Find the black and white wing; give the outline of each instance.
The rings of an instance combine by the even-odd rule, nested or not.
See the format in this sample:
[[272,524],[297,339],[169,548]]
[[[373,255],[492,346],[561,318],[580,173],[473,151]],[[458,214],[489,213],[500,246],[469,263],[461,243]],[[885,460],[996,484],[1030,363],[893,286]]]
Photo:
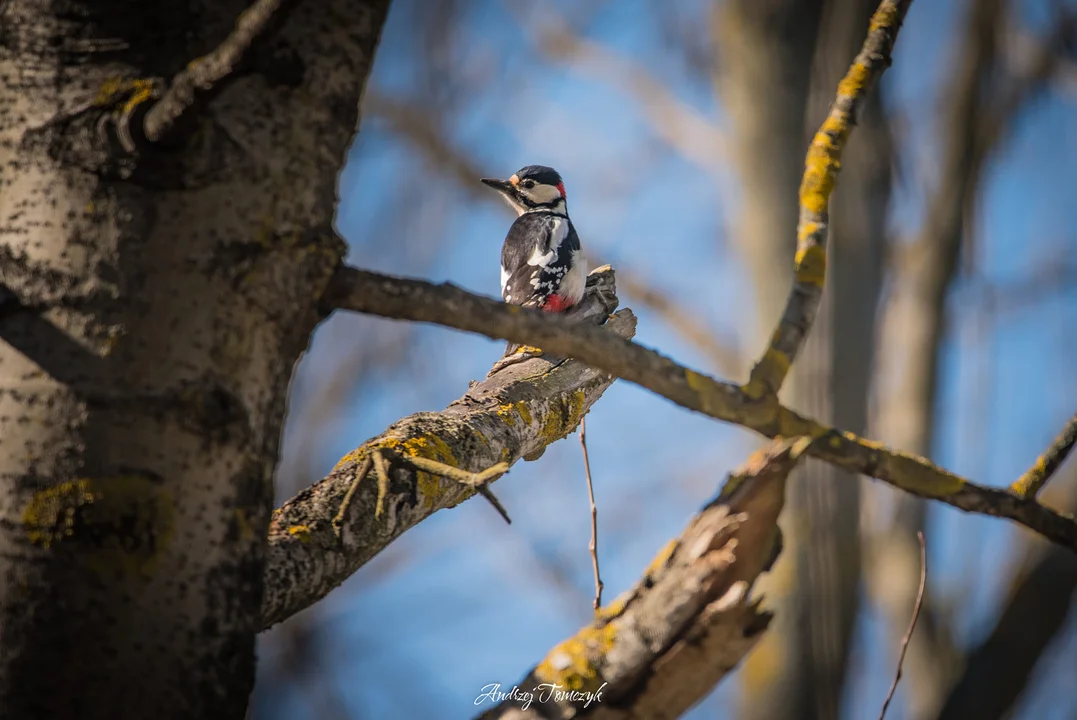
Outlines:
[[518,218],[511,227],[503,245],[501,261],[501,277],[502,297],[506,303],[535,307],[541,307],[551,295],[558,293],[562,283],[580,251],[579,238],[567,217],[551,213],[526,213]]

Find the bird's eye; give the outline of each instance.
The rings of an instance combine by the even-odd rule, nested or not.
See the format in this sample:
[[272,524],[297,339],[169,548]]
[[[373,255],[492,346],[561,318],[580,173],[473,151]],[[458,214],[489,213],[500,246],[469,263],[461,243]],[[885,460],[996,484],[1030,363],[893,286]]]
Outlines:
[[534,187],[536,183],[532,180],[525,180],[522,184],[524,188],[530,189]]

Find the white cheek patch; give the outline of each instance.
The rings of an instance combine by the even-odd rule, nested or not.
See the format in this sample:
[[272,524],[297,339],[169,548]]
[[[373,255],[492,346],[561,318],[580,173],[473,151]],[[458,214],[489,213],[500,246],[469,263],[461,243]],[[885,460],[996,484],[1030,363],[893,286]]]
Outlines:
[[531,189],[526,191],[529,197],[538,204],[547,204],[551,203],[562,198],[558,187],[541,184]]

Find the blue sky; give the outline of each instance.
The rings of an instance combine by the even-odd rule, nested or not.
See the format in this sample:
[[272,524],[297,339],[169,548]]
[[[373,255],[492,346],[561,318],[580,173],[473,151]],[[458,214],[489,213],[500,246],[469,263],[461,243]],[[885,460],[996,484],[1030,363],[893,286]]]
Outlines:
[[[490,682],[514,683],[553,645],[590,618],[589,517],[579,444],[572,437],[551,447],[538,462],[518,464],[495,488],[515,521],[509,528],[481,501],[438,514],[409,533],[308,613],[316,654],[302,683],[285,681],[272,632],[260,644],[258,717],[323,718],[311,698],[326,690],[337,695],[345,717],[470,717],[478,690]],[[553,164],[567,180],[571,212],[585,245],[607,262],[645,272],[651,283],[686,301],[719,336],[751,338],[753,321],[747,275],[723,237],[732,190],[654,140],[633,99],[565,68],[538,63],[508,4],[469,4],[448,59],[459,74],[479,78],[478,91],[448,103],[446,134],[487,175],[507,176],[524,163]],[[978,253],[975,276],[960,280],[952,297],[938,408],[938,462],[987,485],[1006,485],[1034,459],[1077,405],[1073,363],[1077,314],[1077,267],[1069,257],[1077,243],[1077,97],[1053,91],[1019,118],[1012,140],[992,162],[975,219]],[[707,420],[627,383],[617,382],[588,415],[588,438],[599,510],[601,559],[607,599],[632,585],[657,548],[674,535],[757,441],[749,432]],[[497,295],[499,245],[511,219],[505,206],[461,185],[375,118],[366,121],[340,178],[338,230],[351,244],[350,262],[385,272],[447,280],[478,293]],[[293,388],[293,419],[328,375],[360,351],[411,338],[406,355],[361,382],[336,415],[315,428],[287,428],[280,491],[323,476],[341,455],[408,413],[442,408],[464,392],[500,354],[502,343],[431,326],[411,327],[374,318],[337,316],[320,330]],[[1006,579],[996,568],[1020,549],[1023,535],[1004,523],[935,507],[928,532],[932,588],[942,594],[973,587],[958,639],[973,643],[992,627]],[[933,174],[934,117],[956,20],[955,3],[919,0],[910,12],[885,84],[889,104],[911,116],[917,171]],[[721,118],[708,86],[685,71],[643,16],[652,2],[608,3],[576,30],[646,64],[679,99],[710,118]],[[868,608],[860,626],[844,717],[876,713],[893,671],[879,621]],[[419,84],[412,9],[399,3],[391,14],[370,85],[379,92],[408,97]],[[1077,628],[1071,625],[1037,673],[1035,700],[1025,702],[1015,718],[1071,717],[1077,710],[1077,695],[1057,691],[1077,660]],[[638,341],[711,373],[708,361],[652,313],[639,309]],[[985,287],[1013,288],[1055,267],[1063,279],[1015,305],[1006,293],[993,311]],[[900,233],[916,228],[925,188],[900,193],[891,222]],[[728,710],[737,690],[734,677],[690,716],[703,718]],[[1027,2],[1021,16],[1042,23],[1042,3]],[[701,3],[678,6],[689,17]]]

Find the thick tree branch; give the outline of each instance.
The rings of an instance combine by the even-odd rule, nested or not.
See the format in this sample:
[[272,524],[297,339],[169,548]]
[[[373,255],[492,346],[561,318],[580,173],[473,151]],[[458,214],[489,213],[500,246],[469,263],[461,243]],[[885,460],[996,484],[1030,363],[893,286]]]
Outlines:
[[1011,486],[1011,490],[1017,495],[1024,498],[1034,498],[1046,483],[1063,463],[1077,442],[1077,414],[1073,415],[1043,454],[1039,456],[1034,464]]
[[[739,470],[731,473],[719,496],[694,517],[680,537],[667,544],[652,561],[637,586],[598,611],[593,622],[557,646],[516,687],[519,691],[504,699],[490,695],[501,704],[481,715],[483,719],[669,717],[676,717],[691,707],[744,658],[770,623],[770,614],[759,610],[759,600],[749,600],[752,583],[773,562],[779,548],[778,518],[784,504],[786,479],[811,440],[803,437],[778,441],[753,455]],[[574,699],[552,695],[551,688],[580,694]],[[521,693],[534,693],[534,699],[525,709]]]
[[[265,628],[316,602],[408,529],[440,509],[452,507],[476,493],[475,484],[444,477],[446,471],[430,472],[429,460],[475,474],[502,463],[513,464],[521,458],[535,460],[549,444],[570,434],[614,379],[610,375],[577,362],[542,356],[510,367],[477,384],[444,411],[419,413],[400,421],[344,457],[326,478],[285,503],[274,515],[270,527],[262,621]],[[609,315],[617,304],[612,270],[600,268],[589,277],[589,294],[572,321],[596,323],[610,319],[602,332],[613,337],[632,337],[636,320],[628,309]],[[385,480],[379,481],[372,469],[382,458]]]
[[233,75],[254,44],[284,18],[296,0],[257,0],[238,17],[234,29],[222,43],[209,53],[190,62],[185,69],[178,73],[162,96],[147,112],[143,121],[143,135],[151,142],[161,141],[185,115],[195,109],[199,100],[218,90],[222,82]]
[[531,344],[563,357],[570,357],[648,389],[688,409],[751,429],[767,437],[806,435],[822,439],[810,447],[808,453],[846,470],[876,478],[915,495],[944,502],[960,509],[1014,520],[1077,553],[1077,524],[1072,517],[1003,490],[980,486],[941,468],[926,459],[889,448],[846,431],[827,426],[782,407],[774,397],[754,398],[740,386],[717,380],[684,367],[657,352],[634,343],[598,327],[571,324],[567,319],[513,306],[473,294],[447,283],[439,285],[346,267],[339,270],[323,300],[325,306],[405,320],[434,323],[503,340]]
[[797,230],[798,244],[794,269],[794,281],[784,312],[763,356],[753,369],[746,391],[755,398],[778,392],[806,338],[819,306],[826,274],[826,245],[828,230],[828,207],[839,169],[842,152],[855,124],[858,111],[872,86],[890,64],[893,47],[911,0],[884,0],[871,19],[868,35],[859,54],[838,87],[837,96],[827,117],[808,149],[800,192],[800,217]]

